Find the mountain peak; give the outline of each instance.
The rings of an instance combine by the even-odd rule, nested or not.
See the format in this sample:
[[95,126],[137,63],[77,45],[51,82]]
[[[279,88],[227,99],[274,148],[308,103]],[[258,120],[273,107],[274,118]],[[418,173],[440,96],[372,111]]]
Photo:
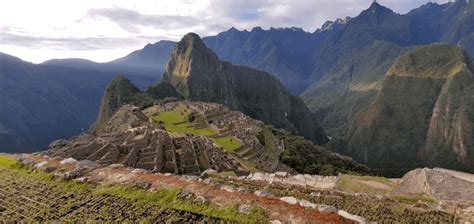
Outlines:
[[406,53],[397,59],[387,73],[388,75],[403,76],[409,76],[427,78],[431,78],[444,79],[451,75],[456,73],[461,69],[465,69],[472,70],[472,65],[471,60],[466,52],[462,48],[445,44],[431,44]]
[[206,46],[200,37],[200,36],[194,33],[188,33],[177,43],[175,51],[177,51],[172,53],[175,54],[182,54],[186,55],[198,53],[201,54],[213,54]]
[[392,10],[386,7],[381,5],[376,1],[374,1],[370,6],[370,7],[362,12],[361,15],[368,14],[395,14]]
[[377,1],[373,1],[373,2],[369,8],[370,9],[371,8],[373,8],[384,7],[380,5]]
[[174,50],[161,81],[172,85],[178,93],[188,100],[219,103],[227,106],[234,110],[242,111],[249,116],[284,129],[297,133],[319,144],[327,142],[326,136],[312,114],[301,99],[291,95],[275,76],[259,70],[242,66],[236,66],[220,60],[213,51],[206,47],[198,35],[191,33],[183,37]]

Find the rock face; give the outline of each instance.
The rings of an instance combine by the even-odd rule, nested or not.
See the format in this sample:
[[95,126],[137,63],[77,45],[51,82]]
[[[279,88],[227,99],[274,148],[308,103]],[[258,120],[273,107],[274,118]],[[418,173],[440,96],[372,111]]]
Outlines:
[[437,168],[431,169],[423,168],[425,169],[418,169],[411,171],[405,175],[400,183],[393,191],[393,193],[402,194],[410,194],[429,195],[434,197],[438,200],[453,201],[463,201],[472,203],[474,200],[474,175],[460,172]]
[[93,129],[97,131],[100,131],[104,129],[106,123],[114,114],[120,107],[126,104],[136,101],[141,98],[141,91],[130,82],[130,81],[121,75],[110,82],[105,92],[101,102],[98,117]]
[[327,137],[301,99],[291,95],[275,77],[265,72],[241,66],[235,66],[227,62],[221,61],[202,41],[198,35],[190,33],[183,37],[174,50],[163,75],[162,82],[169,83],[181,94],[187,99],[199,101],[220,103],[233,109],[241,111],[250,116],[273,125],[279,128],[283,128],[303,136],[321,145],[327,141]]
[[421,166],[425,164],[474,171],[474,136],[473,132],[474,112],[474,69],[471,59],[461,48],[438,44],[434,44],[409,52],[398,58],[388,71],[379,94],[369,108],[362,113],[353,124],[347,141],[348,154],[372,167],[379,168],[388,167],[405,169]]
[[155,100],[162,99],[169,97],[173,97],[177,98],[181,97],[174,89],[173,87],[165,83],[157,83],[149,87],[145,91],[141,91],[126,78],[122,76],[118,76],[109,83],[102,98],[97,119],[91,128],[92,131],[97,132],[103,131],[110,118],[116,113],[118,109],[125,105],[129,104],[140,107],[152,104]]

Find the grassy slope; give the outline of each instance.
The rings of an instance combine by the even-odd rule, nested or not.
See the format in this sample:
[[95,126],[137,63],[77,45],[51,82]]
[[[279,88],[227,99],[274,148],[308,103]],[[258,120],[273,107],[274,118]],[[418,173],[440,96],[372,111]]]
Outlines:
[[137,203],[137,206],[145,204],[153,204],[161,206],[165,208],[181,210],[187,211],[207,216],[220,218],[225,220],[236,221],[242,223],[259,223],[266,222],[264,211],[260,208],[256,207],[251,209],[249,214],[238,213],[238,206],[234,205],[225,207],[204,203],[199,203],[180,199],[178,196],[181,191],[179,188],[172,188],[160,189],[156,192],[152,192],[128,186],[98,186],[94,184],[60,180],[55,178],[51,172],[49,174],[34,170],[4,156],[0,156],[0,176],[3,170],[15,171],[19,175],[24,178],[42,182],[45,184],[52,184],[56,186],[60,186],[67,193],[79,193],[88,190],[93,194],[102,195],[107,194],[129,199],[131,203]]

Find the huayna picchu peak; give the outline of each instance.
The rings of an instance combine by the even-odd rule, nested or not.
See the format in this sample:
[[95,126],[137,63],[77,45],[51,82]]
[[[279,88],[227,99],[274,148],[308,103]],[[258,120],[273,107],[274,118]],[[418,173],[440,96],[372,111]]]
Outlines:
[[177,91],[187,99],[199,101],[220,103],[234,110],[239,110],[253,118],[261,120],[278,128],[282,128],[303,136],[318,144],[323,144],[328,141],[326,136],[313,115],[300,98],[290,94],[277,78],[263,71],[241,66],[235,66],[228,62],[222,61],[205,45],[198,35],[191,33],[184,36],[173,51],[161,81],[173,85]]

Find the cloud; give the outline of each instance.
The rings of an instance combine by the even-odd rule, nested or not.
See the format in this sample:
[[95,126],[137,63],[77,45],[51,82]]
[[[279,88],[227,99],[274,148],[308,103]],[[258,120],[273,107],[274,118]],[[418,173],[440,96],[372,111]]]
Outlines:
[[[143,46],[148,43],[153,43],[162,40],[178,40],[185,34],[189,32],[195,32],[203,36],[215,35],[232,27],[242,30],[249,30],[257,26],[267,29],[271,27],[300,27],[307,31],[312,32],[321,27],[326,21],[349,16],[353,17],[358,15],[361,11],[369,7],[373,0],[162,0],[158,1],[154,0],[126,1],[122,0],[88,0],[74,1],[44,0],[40,1],[16,0],[3,4],[0,8],[0,46],[3,51],[8,50],[14,54],[18,52],[25,55],[17,55],[33,61],[69,56],[76,52],[78,56],[86,55],[89,59],[99,61],[111,60]],[[403,14],[428,2],[430,0],[378,0],[379,3],[392,9],[396,12]],[[449,0],[436,0],[435,2],[444,3]],[[31,7],[25,8],[25,3]]]
[[[212,35],[225,30],[231,27],[235,27],[239,29],[251,29],[257,26],[265,28],[276,27],[300,27],[311,33],[327,21],[348,16],[355,17],[363,10],[369,7],[373,0],[256,0],[237,0],[233,1],[213,0],[209,0],[200,2],[205,6],[191,14],[183,15],[164,14],[162,15],[142,13],[138,11],[119,7],[91,9],[87,13],[87,18],[92,19],[106,19],[118,25],[123,29],[129,32],[136,33],[142,33],[145,27],[163,30],[180,30],[182,36],[187,32],[193,32],[200,31],[200,35]],[[402,14],[427,2],[427,0],[379,0],[380,3]],[[197,1],[189,1],[181,0],[181,3],[191,2],[195,3]],[[438,0],[437,2],[445,2],[448,0]]]
[[32,48],[33,49],[43,49],[68,50],[85,51],[90,50],[111,49],[118,48],[135,44],[140,44],[144,42],[153,42],[158,39],[162,39],[165,37],[159,36],[150,36],[138,35],[131,38],[103,37],[87,37],[83,38],[71,37],[48,37],[35,35],[19,34],[13,33],[11,28],[5,27],[0,27],[0,42],[4,45]]
[[96,9],[92,9],[87,12],[87,17],[94,19],[97,18],[105,18],[116,23],[121,27],[126,30],[133,33],[141,33],[140,26],[144,26],[156,28],[161,29],[172,29],[195,26],[199,19],[192,16],[166,15],[150,15],[142,14],[137,11],[118,7],[114,7],[112,8]]

